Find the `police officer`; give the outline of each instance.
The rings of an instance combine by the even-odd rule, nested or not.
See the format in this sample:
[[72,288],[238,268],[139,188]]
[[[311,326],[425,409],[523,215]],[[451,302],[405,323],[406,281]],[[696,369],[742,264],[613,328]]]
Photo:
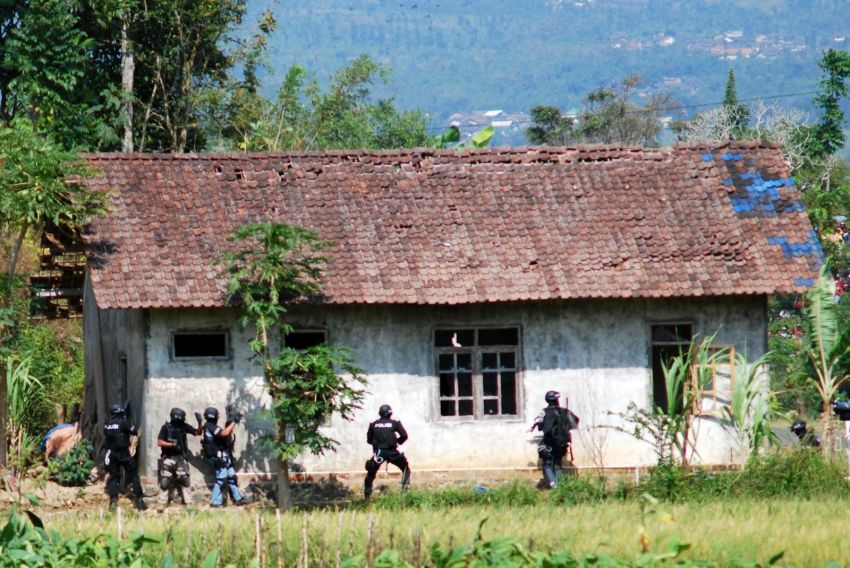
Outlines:
[[797,436],[802,446],[819,447],[821,444],[819,439],[815,433],[808,431],[807,424],[804,420],[797,420],[791,425],[790,430]]
[[183,504],[191,504],[191,493],[189,471],[186,456],[188,452],[186,434],[201,435],[201,423],[199,419],[197,429],[185,423],[186,415],[185,411],[179,408],[172,408],[170,412],[170,420],[162,425],[158,436],[157,444],[161,449],[161,455],[158,468],[159,484],[162,491],[160,495],[160,503],[166,507],[172,500],[176,491],[179,495]]
[[367,461],[365,466],[367,473],[364,484],[364,496],[367,501],[372,493],[373,483],[377,473],[384,462],[390,463],[402,470],[402,477],[401,481],[402,491],[406,491],[409,485],[411,473],[405,454],[396,449],[408,439],[408,435],[400,421],[392,420],[392,408],[384,403],[379,409],[379,419],[370,424],[367,433],[367,443],[373,447],[373,456]]
[[559,407],[560,392],[550,390],[544,395],[547,406],[537,418],[531,429],[532,431],[536,428],[543,433],[542,443],[538,447],[538,454],[542,460],[544,477],[549,488],[554,488],[564,474],[562,464],[563,458],[571,449],[571,439],[570,430],[577,428],[580,419],[567,408]]
[[239,417],[235,420],[227,420],[224,428],[218,427],[219,412],[215,407],[209,407],[204,412],[205,422],[202,442],[204,449],[205,456],[213,467],[215,472],[215,483],[213,487],[211,498],[211,507],[222,507],[224,503],[224,493],[223,488],[227,485],[233,503],[239,505],[245,504],[245,500],[238,487],[232,451],[232,440],[234,428],[239,421]]
[[147,508],[143,500],[143,494],[135,459],[130,454],[130,436],[137,435],[138,431],[135,425],[129,423],[126,416],[126,409],[120,405],[113,405],[110,410],[111,417],[104,426],[106,454],[104,460],[109,476],[107,487],[110,509],[117,506],[122,467],[126,475],[126,479],[132,483],[135,497],[135,507],[141,511]]

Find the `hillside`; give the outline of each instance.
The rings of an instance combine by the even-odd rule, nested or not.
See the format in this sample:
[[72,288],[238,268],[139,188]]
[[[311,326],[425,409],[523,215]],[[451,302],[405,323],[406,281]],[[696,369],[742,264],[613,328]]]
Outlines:
[[819,71],[816,62],[825,48],[850,49],[850,13],[844,0],[527,0],[312,0],[308,2],[252,0],[248,3],[253,16],[270,4],[281,27],[270,42],[271,59],[279,76],[290,65],[298,62],[325,80],[334,70],[362,52],[392,67],[393,84],[381,94],[394,95],[400,108],[418,108],[428,111],[436,124],[444,124],[452,113],[466,113],[476,110],[501,109],[508,113],[528,112],[533,104],[554,104],[566,109],[578,106],[584,93],[635,72],[643,76],[647,89],[668,89],[687,105],[720,101],[728,68],[736,69],[739,98],[764,97],[793,93],[806,93],[780,99],[783,105],[809,108]]

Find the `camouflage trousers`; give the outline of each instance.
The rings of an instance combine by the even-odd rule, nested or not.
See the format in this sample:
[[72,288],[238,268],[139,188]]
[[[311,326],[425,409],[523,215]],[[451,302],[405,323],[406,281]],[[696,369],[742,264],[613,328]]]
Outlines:
[[192,496],[189,469],[184,456],[177,456],[162,456],[159,461],[158,470],[159,485],[161,490],[159,497],[160,504],[166,506],[173,501],[178,501],[184,504],[192,504]]

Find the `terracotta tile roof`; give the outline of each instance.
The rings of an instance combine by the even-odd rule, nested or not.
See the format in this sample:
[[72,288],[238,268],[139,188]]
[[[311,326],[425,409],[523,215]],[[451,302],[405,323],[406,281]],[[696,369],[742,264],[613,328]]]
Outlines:
[[362,151],[260,155],[203,155],[97,154],[85,156],[102,173],[89,184],[113,192],[113,213],[92,223],[89,234],[91,278],[100,308],[225,306],[224,282],[210,263],[224,248],[228,234],[240,224],[264,219],[303,225],[334,242],[323,284],[326,302],[436,304],[558,299],[698,296],[802,292],[812,282],[823,256],[788,171],[776,146],[742,142],[709,148],[687,144],[661,149],[610,147],[491,149],[459,153],[451,150]]

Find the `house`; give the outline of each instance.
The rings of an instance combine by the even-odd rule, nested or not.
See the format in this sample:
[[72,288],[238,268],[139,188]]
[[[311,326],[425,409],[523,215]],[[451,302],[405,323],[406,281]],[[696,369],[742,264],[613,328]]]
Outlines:
[[[269,473],[275,469],[260,440],[271,428],[259,410],[269,402],[257,362],[251,359],[247,345],[252,331],[241,328],[214,261],[227,245],[228,234],[241,224],[265,220],[304,225],[332,242],[321,301],[297,306],[290,312],[294,346],[325,340],[350,349],[370,380],[369,395],[353,423],[332,419],[324,426],[340,444],[337,452],[322,457],[304,456],[296,465],[306,472],[360,472],[369,454],[364,433],[382,403],[390,403],[411,434],[406,450],[415,471],[510,471],[536,467],[536,441],[528,431],[548,389],[560,390],[582,420],[574,454],[578,465],[627,466],[653,464],[652,448],[617,430],[629,402],[644,407],[664,397],[661,360],[698,337],[715,335],[715,342],[752,360],[766,351],[767,297],[776,293],[803,293],[815,279],[823,255],[777,145],[732,141],[715,147],[683,145],[660,149],[602,146],[473,150],[334,151],[321,153],[200,155],[92,154],[86,158],[100,174],[87,183],[111,192],[112,212],[92,222],[88,236],[88,269],[84,293],[87,427],[95,432],[110,404],[128,399],[143,431],[141,470],[153,476],[158,452],[154,438],[172,406],[192,412],[233,402],[249,415],[237,442],[244,473]],[[698,461],[723,464],[741,457],[730,435],[716,417],[701,421]],[[714,397],[726,398],[736,369],[718,369]]]

